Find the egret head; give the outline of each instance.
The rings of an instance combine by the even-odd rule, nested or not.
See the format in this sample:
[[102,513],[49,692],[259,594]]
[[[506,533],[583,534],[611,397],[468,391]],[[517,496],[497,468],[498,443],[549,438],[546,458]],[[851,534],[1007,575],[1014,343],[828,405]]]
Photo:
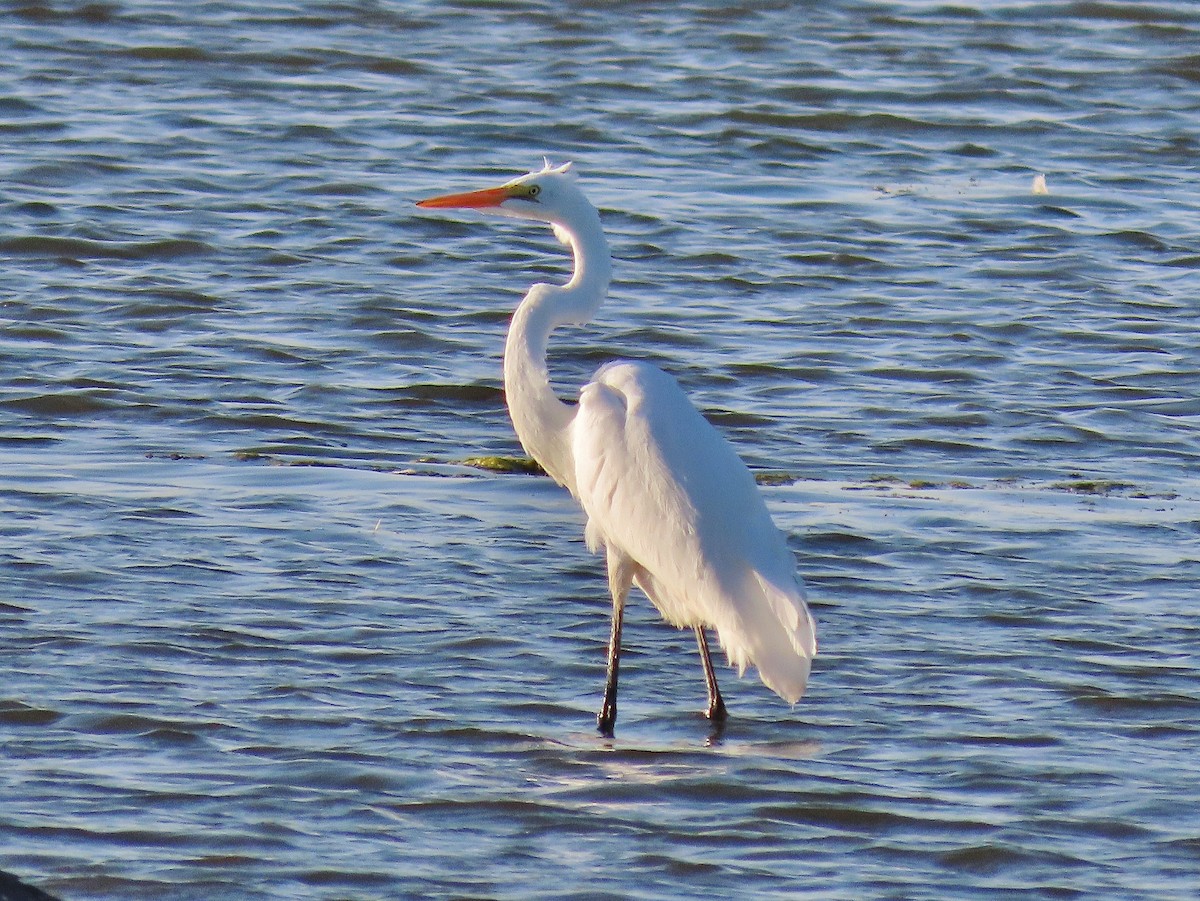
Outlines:
[[417,202],[417,206],[424,208],[467,208],[507,216],[555,223],[564,222],[581,203],[586,207],[591,207],[576,186],[571,162],[553,168],[547,160],[545,167],[514,179],[498,187],[434,197]]

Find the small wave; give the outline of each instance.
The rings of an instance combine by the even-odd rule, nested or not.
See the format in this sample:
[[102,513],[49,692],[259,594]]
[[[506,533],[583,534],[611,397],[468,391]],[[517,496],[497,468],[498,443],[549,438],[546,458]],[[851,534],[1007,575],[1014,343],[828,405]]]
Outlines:
[[31,201],[18,204],[15,208],[15,211],[26,215],[42,217],[51,216],[58,213],[58,208],[52,204],[42,201]]
[[181,736],[186,736],[188,741],[196,739],[198,730],[214,728],[215,724],[209,723],[182,723],[131,713],[112,713],[108,714],[82,716],[75,722],[76,728],[98,734],[132,734],[156,737],[180,743],[184,740]]
[[1200,697],[1167,693],[1152,693],[1122,694],[1095,687],[1080,687],[1069,690],[1071,703],[1086,710],[1116,716],[1124,714],[1145,716],[1149,710],[1158,713],[1174,713],[1193,719],[1200,710]]
[[364,888],[390,885],[391,879],[387,874],[359,872],[347,870],[321,869],[312,869],[299,874],[298,879],[302,884],[327,888],[338,887],[343,889]]
[[941,860],[942,864],[950,869],[978,873],[995,873],[1026,866],[1038,862],[1047,857],[1052,857],[1057,866],[1080,866],[1085,863],[1080,859],[1059,854],[1047,855],[1013,847],[999,843],[989,843],[962,848],[942,855]]
[[901,382],[945,384],[974,384],[980,380],[976,372],[958,369],[917,369],[894,367],[877,367],[864,371],[867,376]]
[[161,744],[179,746],[185,746],[197,744],[201,741],[200,737],[190,730],[166,727],[151,729],[141,734],[145,737]]
[[[361,68],[365,71],[376,74],[392,76],[410,76],[418,74],[422,71],[423,67],[419,64],[410,60],[387,58],[369,58],[361,61]],[[345,63],[335,68],[345,67]]]
[[957,820],[939,823],[935,820],[912,817],[902,813],[874,809],[864,805],[872,803],[876,799],[852,793],[843,793],[828,800],[819,800],[809,803],[802,801],[793,806],[778,807],[774,806],[761,809],[760,814],[767,818],[800,823],[853,832],[877,834],[915,825],[925,828],[937,827],[956,834],[985,828],[980,824]]
[[772,127],[796,131],[809,131],[840,134],[900,135],[945,130],[944,124],[919,119],[894,113],[868,113],[834,112],[799,113],[785,112],[775,109],[736,109],[728,112],[728,118],[735,122],[758,127]]
[[1200,54],[1177,57],[1161,64],[1156,68],[1158,72],[1186,81],[1200,84]]
[[860,555],[878,544],[875,540],[867,536],[843,532],[828,531],[830,532],[813,532],[806,535],[803,540],[804,549],[811,551],[822,550],[833,552],[854,552]]
[[1107,0],[1083,0],[1068,5],[1070,15],[1079,19],[1134,24],[1161,24],[1165,22],[1185,23],[1190,21],[1190,15],[1182,9],[1178,12],[1173,11],[1168,4],[1158,3],[1112,2]]
[[842,269],[874,269],[883,270],[888,268],[887,264],[868,256],[845,252],[810,252],[806,253],[789,255],[786,259],[805,265],[814,266],[824,266]]
[[728,410],[709,408],[704,411],[705,418],[715,425],[729,430],[755,428],[772,425],[774,420],[769,417],[760,415],[747,410]]
[[210,312],[218,308],[220,302],[217,297],[202,292],[182,289],[151,289],[134,292],[130,301],[119,305],[114,305],[114,309],[123,317],[135,319],[163,316],[180,315],[198,312]]
[[493,407],[502,406],[504,402],[503,392],[499,387],[479,384],[435,384],[424,383],[406,386],[395,390],[395,402],[405,406],[419,407],[440,406],[456,407],[462,405],[473,407]]
[[5,701],[0,703],[0,724],[15,726],[42,726],[49,725],[61,719],[62,713],[43,707],[34,707],[19,701]]
[[918,450],[931,451],[950,455],[965,454],[977,455],[983,453],[986,449],[984,445],[961,441],[920,437],[880,441],[874,445],[878,448],[892,451],[907,450]]
[[65,330],[43,325],[33,326],[13,326],[5,329],[4,333],[7,338],[14,339],[21,341],[58,343],[68,340],[68,334]]
[[136,243],[124,243],[49,236],[20,236],[0,239],[0,252],[15,255],[67,259],[77,261],[92,259],[113,259],[137,261],[164,260],[208,255],[214,252],[213,248],[205,242],[189,239],[167,239]]
[[7,116],[30,115],[41,112],[41,108],[27,100],[19,97],[5,96],[7,97],[0,97],[0,113]]
[[91,393],[64,392],[55,394],[42,394],[21,398],[0,401],[0,408],[12,410],[36,416],[69,418],[87,416],[113,410],[120,405]]
[[1052,735],[1040,734],[1015,734],[998,733],[994,734],[976,734],[956,736],[954,742],[966,746],[993,747],[1046,748],[1058,746],[1062,743],[1060,739]]
[[37,2],[15,4],[8,12],[28,21],[43,23],[48,22],[78,21],[87,24],[108,24],[114,21],[118,13],[118,7],[114,4],[100,2],[86,3],[76,6],[72,4],[64,4],[61,8],[52,4]]
[[191,62],[199,62],[209,60],[212,56],[203,49],[191,46],[152,46],[130,48],[122,52],[134,59],[155,62],[170,62],[174,63]]
[[[126,172],[129,168],[121,163],[97,159],[79,160],[68,159],[60,162],[34,164],[9,176],[9,181],[13,184],[37,188],[60,188],[86,182],[104,175]],[[56,123],[27,129],[31,131],[54,130],[65,127]]]
[[1136,230],[1123,230],[1109,233],[1105,237],[1119,244],[1139,249],[1163,252],[1171,249],[1159,239],[1148,232]]

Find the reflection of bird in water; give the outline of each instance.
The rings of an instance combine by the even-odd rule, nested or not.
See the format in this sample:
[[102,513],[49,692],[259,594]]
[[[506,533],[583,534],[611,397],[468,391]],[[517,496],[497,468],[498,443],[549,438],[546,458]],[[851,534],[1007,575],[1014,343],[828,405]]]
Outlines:
[[566,285],[534,284],[516,311],[508,334],[504,360],[505,396],[517,434],[526,451],[579,500],[587,516],[586,537],[590,549],[605,548],[613,607],[606,688],[598,723],[601,732],[611,736],[615,720],[623,609],[632,584],[642,589],[670,624],[695,629],[708,689],[708,717],[720,725],[727,716],[711,663],[705,628],[713,628],[732,665],[756,667],[764,684],[792,704],[804,693],[816,646],[815,631],[786,541],[774,525],[752,476],[731,447],[695,409],[672,377],[645,363],[619,361],[604,365],[581,391],[577,407],[556,398],[548,374],[546,356],[549,335],[559,325],[590,322],[605,297],[610,279],[610,256],[597,211],[577,187],[569,166],[547,167],[497,187],[420,201],[423,208],[466,208],[549,223],[574,254],[574,274]]

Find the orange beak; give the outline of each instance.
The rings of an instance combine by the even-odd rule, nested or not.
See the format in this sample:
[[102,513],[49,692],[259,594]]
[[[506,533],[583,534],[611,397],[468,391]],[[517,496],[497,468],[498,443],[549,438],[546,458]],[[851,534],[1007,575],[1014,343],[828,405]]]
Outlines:
[[416,205],[423,208],[459,208],[482,209],[497,207],[512,196],[511,188],[505,187],[498,187],[469,192],[440,196],[418,201]]

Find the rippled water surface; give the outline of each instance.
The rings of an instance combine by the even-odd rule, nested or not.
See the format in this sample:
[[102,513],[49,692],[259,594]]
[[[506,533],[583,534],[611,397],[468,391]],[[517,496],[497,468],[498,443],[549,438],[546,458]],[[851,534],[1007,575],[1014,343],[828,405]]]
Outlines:
[[[1200,487],[1200,8],[1191,2],[596,4],[524,2],[94,3],[6,3],[0,22],[0,866],[67,899],[736,898],[1194,898],[1200,881]],[[750,677],[722,676],[732,722],[715,736],[699,714],[704,688],[690,635],[664,627],[641,598],[631,607],[617,739],[595,735],[609,607],[601,561],[586,554],[574,502],[543,477],[478,471],[465,459],[520,454],[503,406],[499,363],[507,317],[528,283],[567,271],[553,236],[533,226],[414,210],[420,196],[493,183],[542,163],[573,158],[609,232],[616,261],[612,296],[593,325],[556,334],[551,361],[565,397],[610,356],[648,359],[671,371],[756,470],[809,588],[822,644],[807,697],[791,710]]]

